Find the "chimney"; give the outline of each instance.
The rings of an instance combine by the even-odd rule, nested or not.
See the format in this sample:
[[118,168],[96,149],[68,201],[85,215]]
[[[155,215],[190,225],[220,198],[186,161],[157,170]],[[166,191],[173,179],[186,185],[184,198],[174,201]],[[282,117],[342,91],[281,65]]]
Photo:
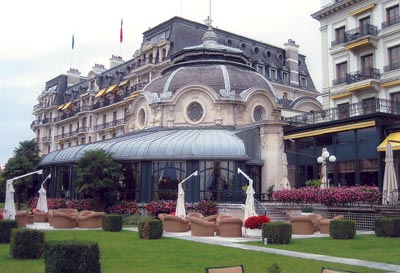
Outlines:
[[109,60],[110,60],[110,69],[115,67],[123,63],[124,63],[124,61],[121,56],[113,55],[112,56]]
[[79,72],[79,70],[74,68],[70,68],[67,72],[67,87],[77,84],[80,82],[80,76],[81,72]]
[[298,45],[291,39],[289,39],[287,43],[284,44],[285,48],[286,62],[286,67],[289,68],[290,72],[290,83],[297,85],[299,84],[299,79],[298,58],[298,51],[299,45]]
[[101,74],[102,72],[106,71],[106,69],[104,65],[102,64],[97,64],[97,63],[92,67],[92,71],[97,75]]

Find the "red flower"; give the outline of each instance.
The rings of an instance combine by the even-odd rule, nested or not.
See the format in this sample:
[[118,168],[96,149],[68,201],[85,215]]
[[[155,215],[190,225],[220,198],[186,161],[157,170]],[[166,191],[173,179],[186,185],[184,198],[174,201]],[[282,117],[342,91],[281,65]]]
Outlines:
[[244,223],[245,228],[256,229],[261,229],[263,223],[266,223],[270,222],[270,218],[267,216],[263,215],[260,215],[256,216],[252,216],[246,219],[245,224]]

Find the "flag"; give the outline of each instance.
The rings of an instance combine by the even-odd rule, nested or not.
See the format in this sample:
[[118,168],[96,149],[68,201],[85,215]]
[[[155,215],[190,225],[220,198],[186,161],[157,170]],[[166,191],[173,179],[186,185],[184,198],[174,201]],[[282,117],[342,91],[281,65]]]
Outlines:
[[74,49],[74,33],[72,36],[72,49]]
[[123,20],[121,17],[120,35],[120,43],[124,42],[123,41]]

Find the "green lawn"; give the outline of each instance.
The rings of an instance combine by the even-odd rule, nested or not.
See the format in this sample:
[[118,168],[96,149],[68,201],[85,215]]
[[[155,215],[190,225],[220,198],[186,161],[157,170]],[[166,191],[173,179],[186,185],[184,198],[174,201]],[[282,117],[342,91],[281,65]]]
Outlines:
[[[99,243],[101,255],[101,265],[103,273],[121,273],[125,272],[136,273],[153,273],[157,272],[168,273],[203,273],[206,266],[217,266],[243,264],[247,273],[264,273],[269,265],[275,262],[279,263],[282,269],[282,273],[319,273],[322,266],[326,266],[365,273],[380,272],[384,271],[346,265],[300,259],[237,249],[220,246],[210,245],[165,237],[160,240],[140,240],[136,232],[126,231],[119,232],[87,231],[46,231],[46,240],[64,240],[72,239],[96,241]],[[35,273],[44,272],[44,260],[16,260],[11,258],[9,254],[9,244],[0,244],[0,272],[15,273],[26,272]],[[340,251],[344,247],[339,247],[336,251]],[[294,241],[293,246],[298,245]]]
[[[304,239],[292,239],[289,245],[268,245],[268,247],[287,250],[318,254],[340,257],[347,258],[352,258],[371,261],[394,264],[400,264],[399,254],[398,252],[400,248],[400,238],[394,238],[378,237],[374,235],[358,235],[352,240],[334,240],[329,237]],[[253,242],[252,245],[264,246],[263,242]]]

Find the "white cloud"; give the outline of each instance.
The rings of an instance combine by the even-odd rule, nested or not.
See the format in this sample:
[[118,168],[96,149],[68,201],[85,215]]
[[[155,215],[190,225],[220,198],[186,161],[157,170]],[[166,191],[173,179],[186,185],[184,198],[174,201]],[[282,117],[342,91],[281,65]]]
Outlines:
[[[67,71],[72,66],[79,69],[85,77],[95,63],[101,63],[107,66],[111,55],[120,53],[119,33],[121,16],[123,18],[124,41],[121,48],[122,56],[125,60],[131,59],[132,55],[140,46],[143,32],[174,16],[179,16],[202,23],[209,13],[209,0],[169,0],[138,1],[124,0],[89,0],[85,1],[73,0],[63,2],[50,0],[17,0],[3,2],[0,19],[2,44],[0,48],[0,114],[2,118],[0,132],[2,138],[0,149],[0,163],[4,165],[19,142],[33,137],[30,125],[33,119],[32,108],[37,102],[37,97],[44,87],[45,82]],[[213,0],[212,5],[212,13],[213,25],[221,29],[280,47],[290,38],[300,45],[299,51],[306,56],[310,72],[318,89],[321,90],[321,57],[319,23],[309,16],[320,8],[320,0],[299,1],[295,0],[268,1],[264,0],[252,0],[245,2],[237,0]],[[73,31],[75,35],[75,48],[72,56],[71,43]]]

